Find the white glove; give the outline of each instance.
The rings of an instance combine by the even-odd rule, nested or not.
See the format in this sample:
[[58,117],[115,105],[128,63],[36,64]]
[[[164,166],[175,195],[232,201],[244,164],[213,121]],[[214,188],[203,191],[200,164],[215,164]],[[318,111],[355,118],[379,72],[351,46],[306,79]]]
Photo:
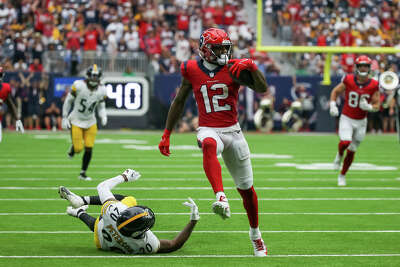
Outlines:
[[330,101],[330,115],[333,117],[337,117],[339,115],[339,111],[338,109],[335,101]]
[[101,120],[101,124],[102,126],[106,126],[107,122],[107,116],[104,116],[100,118]]
[[67,129],[71,128],[71,124],[68,118],[67,117],[63,117],[65,118],[62,118],[62,127],[63,129]]
[[367,102],[366,98],[361,98],[359,105],[360,109],[362,109],[362,110],[370,112],[374,110],[372,105]]
[[195,203],[189,196],[188,198],[189,202],[185,202],[182,204],[191,208],[191,212],[190,219],[194,221],[198,221],[200,218],[200,217],[197,205]]
[[141,176],[142,175],[138,172],[132,169],[129,169],[125,170],[122,174],[123,177],[127,179],[128,179],[129,183],[131,181],[135,181],[139,179]]
[[16,123],[16,131],[21,131],[19,132],[24,133],[24,128],[23,124],[21,120],[17,120]]

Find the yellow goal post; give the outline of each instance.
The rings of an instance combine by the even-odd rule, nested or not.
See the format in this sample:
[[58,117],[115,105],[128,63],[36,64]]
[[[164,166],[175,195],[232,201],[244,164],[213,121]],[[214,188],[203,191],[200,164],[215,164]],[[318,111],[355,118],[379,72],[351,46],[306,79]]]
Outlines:
[[388,47],[354,47],[332,46],[268,46],[262,45],[262,38],[263,16],[263,5],[262,0],[257,0],[257,44],[256,49],[257,51],[270,52],[295,53],[322,53],[326,54],[324,68],[323,78],[322,85],[331,85],[330,72],[332,54],[344,54],[348,53],[365,54],[391,54],[400,53],[400,48]]

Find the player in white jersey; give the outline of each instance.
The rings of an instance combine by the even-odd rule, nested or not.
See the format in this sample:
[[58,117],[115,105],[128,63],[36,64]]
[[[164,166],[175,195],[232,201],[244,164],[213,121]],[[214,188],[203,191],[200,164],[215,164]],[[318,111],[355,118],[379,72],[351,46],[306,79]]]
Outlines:
[[[74,82],[65,100],[63,107],[63,112],[62,127],[65,129],[71,129],[72,145],[68,153],[68,155],[71,159],[75,153],[80,153],[85,147],[85,149],[82,161],[82,168],[78,178],[82,180],[91,180],[91,178],[86,175],[86,171],[89,165],[92,155],[92,150],[97,132],[97,122],[94,110],[97,108],[99,117],[100,117],[102,126],[107,125],[107,117],[105,108],[106,90],[105,86],[99,82],[102,74],[101,69],[94,63],[87,71],[87,76],[85,80],[78,80]],[[70,111],[73,103],[73,108],[70,114]]]
[[[145,206],[138,206],[135,197],[127,197],[116,194],[112,194],[111,189],[120,183],[138,180],[141,174],[131,169],[127,169],[122,174],[104,181],[97,186],[98,196],[79,196],[62,186],[59,189],[60,197],[66,199],[71,204],[67,208],[67,213],[72,216],[78,218],[86,224],[94,233],[96,247],[101,250],[112,251],[128,254],[147,254],[172,252],[182,247],[184,243],[188,240],[197,222],[200,218],[198,208],[191,198],[183,204],[191,208],[190,221],[180,233],[172,240],[159,240],[151,230],[155,222],[155,216],[152,210]],[[89,205],[102,205],[100,217],[96,219],[85,212]]]

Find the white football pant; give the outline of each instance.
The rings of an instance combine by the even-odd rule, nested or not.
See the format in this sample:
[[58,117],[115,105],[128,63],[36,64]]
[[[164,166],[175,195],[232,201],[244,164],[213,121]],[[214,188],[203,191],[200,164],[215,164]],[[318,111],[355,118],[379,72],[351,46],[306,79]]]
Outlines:
[[367,126],[367,118],[359,120],[352,119],[347,116],[342,114],[340,117],[339,124],[339,134],[340,140],[345,141],[351,141],[351,143],[348,149],[355,152],[363,139],[365,138]]

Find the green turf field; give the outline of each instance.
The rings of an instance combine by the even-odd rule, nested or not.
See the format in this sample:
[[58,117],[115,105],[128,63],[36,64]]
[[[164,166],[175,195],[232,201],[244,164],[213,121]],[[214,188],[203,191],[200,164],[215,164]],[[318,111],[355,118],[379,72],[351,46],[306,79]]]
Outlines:
[[[248,222],[240,198],[224,165],[222,165],[225,189],[233,213],[231,218],[225,221],[211,213],[211,205],[214,200],[213,192],[203,172],[201,152],[196,148],[195,134],[172,134],[171,158],[162,157],[157,147],[162,132],[99,132],[92,161],[87,174],[95,179],[91,183],[77,180],[81,164],[81,154],[70,160],[66,157],[70,137],[66,134],[42,132],[22,134],[4,132],[0,149],[0,266],[124,266],[138,264],[149,266],[388,266],[400,266],[400,146],[395,135],[368,135],[356,154],[354,166],[347,174],[347,187],[337,188],[337,173],[330,169],[336,152],[338,138],[334,135],[268,135],[247,133],[246,137],[253,155],[254,183],[259,198],[260,226],[270,254],[265,258],[252,258],[252,248],[248,236]],[[201,218],[191,237],[182,249],[173,253],[153,256],[129,256],[99,251],[95,248],[92,234],[82,222],[65,214],[67,202],[59,198],[57,191],[58,186],[63,185],[80,194],[96,194],[96,185],[104,179],[118,175],[127,168],[133,168],[141,172],[142,176],[137,182],[119,185],[113,192],[135,196],[140,204],[149,206],[156,212],[156,223],[153,229],[158,238],[173,238],[189,221],[189,209],[181,204],[190,196],[195,200],[199,207]],[[91,206],[88,213],[95,215],[99,214],[100,206]]]

